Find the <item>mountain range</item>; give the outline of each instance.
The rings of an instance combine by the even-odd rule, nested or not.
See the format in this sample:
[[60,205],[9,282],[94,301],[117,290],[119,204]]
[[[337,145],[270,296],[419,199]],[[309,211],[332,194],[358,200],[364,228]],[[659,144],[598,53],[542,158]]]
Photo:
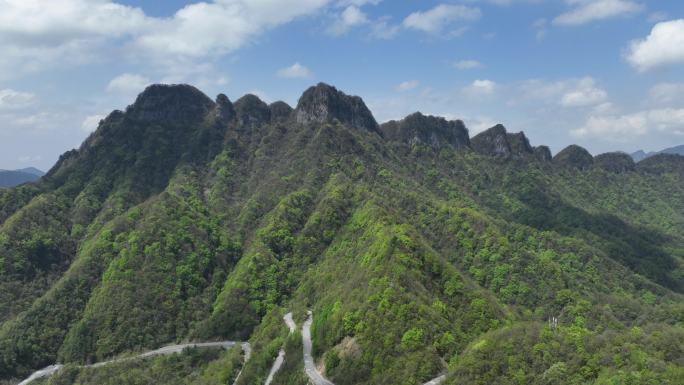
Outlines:
[[44,175],[44,172],[32,167],[16,170],[0,170],[0,188],[5,187],[13,187],[25,183],[29,182],[33,182],[37,180]]
[[637,151],[631,154],[632,158],[637,162],[652,156],[659,154],[671,154],[680,155],[684,156],[684,145],[680,145],[672,147],[656,152],[649,152],[647,153],[642,150]]
[[[592,154],[573,144],[553,156],[547,146],[531,144],[524,133],[510,133],[500,124],[472,137],[463,122],[417,113],[379,125],[362,99],[322,83],[305,91],[294,108],[280,101],[268,105],[252,94],[231,102],[224,94],[212,99],[190,85],[151,85],[124,111],[111,112],[79,148],[65,153],[40,181],[0,191],[0,384],[15,384],[36,370],[59,362],[64,368],[35,384],[264,384],[277,357],[284,361],[271,384],[307,384],[301,334],[282,321],[290,311],[297,326],[311,324],[312,356],[318,370],[333,384],[422,384],[433,379],[446,384],[681,384],[684,377],[684,156],[660,153],[637,163],[624,153]],[[104,368],[82,366],[178,343],[225,340],[250,342],[250,355],[243,355],[238,347],[225,351],[189,351],[179,356],[124,361]]]

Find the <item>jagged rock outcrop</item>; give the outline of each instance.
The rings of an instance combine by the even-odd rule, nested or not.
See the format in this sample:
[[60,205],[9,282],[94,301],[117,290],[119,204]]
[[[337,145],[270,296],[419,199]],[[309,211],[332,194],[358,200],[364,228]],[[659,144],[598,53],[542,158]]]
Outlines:
[[631,156],[625,153],[619,152],[612,152],[598,155],[594,158],[594,166],[607,171],[615,173],[622,173],[636,170],[635,169],[635,163]]
[[143,122],[150,122],[176,124],[186,124],[196,122],[204,119],[208,112],[212,110],[215,106],[214,102],[203,93],[194,87],[187,85],[157,85],[148,86],[137,98],[134,104],[128,107],[126,111],[126,116],[135,120]]
[[470,142],[474,151],[484,155],[499,157],[521,156],[532,155],[534,151],[527,138],[523,132],[515,133],[507,133],[505,126],[499,124],[486,130],[472,138]]
[[272,121],[285,120],[289,118],[292,113],[293,108],[286,103],[282,101],[277,101],[269,105],[270,112]]
[[238,121],[244,126],[256,126],[270,122],[271,118],[271,111],[268,105],[256,96],[252,94],[247,94],[236,101],[234,105]]
[[499,124],[482,132],[471,139],[471,146],[473,150],[481,154],[492,156],[507,157],[511,155],[511,148],[508,141],[506,129],[503,125]]
[[399,121],[392,121],[382,124],[380,129],[384,137],[388,140],[406,143],[412,146],[420,144],[437,149],[447,145],[458,147],[468,146],[470,142],[467,129],[462,121],[459,120],[449,121],[442,117],[426,116],[417,112]]
[[551,162],[552,160],[552,155],[549,147],[547,146],[542,145],[533,148],[533,152],[536,159],[542,162]]
[[577,145],[570,145],[561,151],[553,157],[553,162],[558,165],[576,169],[585,170],[592,166],[594,160],[592,155],[585,149]]
[[508,133],[507,138],[512,154],[518,155],[529,154],[533,154],[533,149],[529,142],[528,138],[525,135],[523,131],[518,133]]
[[637,171],[645,173],[660,175],[668,173],[676,173],[684,175],[684,156],[675,154],[668,154],[662,153],[647,158],[637,163],[636,166]]
[[356,96],[349,96],[333,87],[323,83],[319,83],[318,85],[310,88],[303,94],[299,100],[295,113],[295,118],[297,122],[302,124],[330,122],[337,120],[344,124],[354,128],[365,129],[370,131],[379,132],[379,126],[372,114],[360,97]]
[[235,109],[232,103],[229,99],[225,94],[219,94],[216,99],[216,109],[215,111],[217,119],[222,120],[220,121],[226,122],[231,121],[236,115]]

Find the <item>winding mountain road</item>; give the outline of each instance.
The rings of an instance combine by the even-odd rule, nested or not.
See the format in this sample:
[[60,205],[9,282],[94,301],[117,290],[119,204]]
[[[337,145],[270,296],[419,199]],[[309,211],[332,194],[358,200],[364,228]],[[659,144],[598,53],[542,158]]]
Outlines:
[[438,377],[422,385],[438,385],[443,382],[446,378],[446,375],[442,375]]
[[302,331],[303,346],[305,371],[307,375],[313,383],[315,385],[334,385],[333,383],[323,377],[317,369],[312,354],[311,326],[313,320],[311,311],[308,312],[308,317],[303,326]]
[[[180,353],[187,348],[221,348],[228,349],[240,343],[245,356],[246,361],[249,357],[252,348],[248,342],[243,343],[231,341],[222,341],[218,342],[194,343],[170,345],[135,356],[116,359],[100,362],[94,364],[79,366],[79,368],[96,368],[116,363],[151,357],[156,356]],[[37,379],[50,376],[64,367],[60,364],[55,364],[35,372],[17,385],[25,385]]]
[[[270,385],[275,375],[280,369],[284,363],[285,353],[285,349],[281,348],[277,357],[266,380],[265,385]],[[289,329],[289,333],[292,334],[296,329],[296,325],[293,319],[292,313],[287,313],[283,318]]]
[[[312,352],[311,327],[313,320],[311,310],[308,313],[308,318],[304,324],[302,330],[302,335],[304,350],[304,361],[305,371],[307,375],[313,383],[315,385],[334,385],[333,383],[323,377],[316,367],[313,359]],[[422,385],[439,385],[446,379],[446,375],[442,375]]]
[[[116,359],[101,362],[89,365],[79,366],[81,368],[96,368],[111,364],[156,356],[180,353],[187,348],[222,348],[227,349],[231,348],[237,344],[240,344],[244,354],[246,363],[251,354],[251,345],[247,342],[221,341],[219,342],[193,343],[185,344],[170,345],[135,356]],[[317,370],[312,354],[312,349],[311,328],[313,320],[313,316],[310,310],[307,319],[302,327],[303,356],[305,373],[314,385],[335,385],[328,380]],[[26,385],[37,379],[44,378],[50,376],[64,367],[60,364],[55,364],[35,372],[17,385]],[[280,369],[284,363],[285,353],[284,349],[281,349],[273,365],[266,381],[264,385],[270,385],[275,375]],[[283,318],[288,327],[291,335],[296,329],[296,324],[293,319],[292,313],[288,313]],[[422,385],[439,385],[446,379],[446,375],[442,375]],[[239,379],[242,372],[241,370],[237,376],[234,383]]]

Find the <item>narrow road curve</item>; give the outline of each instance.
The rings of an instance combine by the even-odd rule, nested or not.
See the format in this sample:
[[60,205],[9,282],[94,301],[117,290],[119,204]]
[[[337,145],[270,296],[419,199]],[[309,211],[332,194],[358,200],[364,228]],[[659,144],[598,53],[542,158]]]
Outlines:
[[313,320],[311,311],[308,312],[308,317],[303,326],[302,331],[303,348],[305,372],[314,385],[335,385],[323,377],[318,371],[315,366],[312,354],[311,326]]
[[[280,369],[284,361],[285,356],[285,352],[284,348],[281,348],[277,357],[266,380],[265,385],[270,385],[275,375]],[[289,333],[292,334],[296,329],[296,325],[293,319],[292,313],[287,313],[283,318],[289,329]]]
[[[110,360],[89,365],[77,366],[80,368],[96,368],[111,364],[123,362],[138,359],[171,354],[180,353],[187,348],[221,348],[228,349],[239,343],[232,341],[222,341],[220,342],[194,343],[173,345],[166,346],[155,350],[146,352],[136,356]],[[37,379],[50,376],[64,367],[60,364],[55,364],[35,372],[17,385],[25,385]],[[248,342],[241,343],[242,349],[245,355],[245,360],[248,358],[251,351],[251,347]]]
[[18,384],[19,385],[25,385],[37,379],[47,377],[53,374],[59,370],[64,366],[61,365],[52,365],[40,370],[35,372],[29,377]]
[[438,377],[422,385],[438,385],[443,382],[446,378],[446,375],[442,375]]
[[[310,378],[314,385],[334,385],[333,383],[323,377],[316,368],[312,355],[311,327],[313,319],[311,310],[308,313],[309,317],[304,324],[302,330],[302,336],[304,348],[304,359],[305,371],[308,377]],[[446,379],[446,375],[442,375],[422,385],[439,385]]]

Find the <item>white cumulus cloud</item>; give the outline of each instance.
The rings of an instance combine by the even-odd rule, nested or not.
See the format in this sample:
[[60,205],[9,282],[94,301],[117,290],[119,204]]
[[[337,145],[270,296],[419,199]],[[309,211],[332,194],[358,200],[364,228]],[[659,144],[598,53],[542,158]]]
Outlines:
[[631,15],[641,11],[644,7],[640,4],[630,0],[566,0],[566,3],[574,7],[569,11],[558,16],[553,20],[553,24],[571,26],[585,24],[590,22],[622,16]]
[[569,108],[598,106],[603,104],[605,105],[608,98],[608,93],[603,89],[598,86],[596,80],[592,77],[588,76],[581,78],[574,78],[549,81],[538,79],[533,79],[525,81],[519,86],[520,92],[519,97],[530,100],[535,100],[560,104],[561,106]]
[[329,33],[336,36],[342,35],[348,32],[351,28],[368,23],[369,21],[367,15],[356,6],[350,5],[342,11],[335,21],[328,29]]
[[498,86],[493,80],[476,80],[472,83],[466,87],[462,89],[463,94],[469,97],[482,97],[489,96],[495,93]]
[[89,133],[94,131],[98,128],[99,122],[105,118],[107,116],[103,115],[90,115],[92,116],[87,116],[83,121],[81,125],[81,128],[83,132]]
[[596,81],[592,78],[588,77],[580,80],[573,89],[568,90],[561,98],[561,104],[565,107],[581,107],[594,106],[602,103],[607,100],[608,96],[606,91],[596,86]]
[[481,16],[481,11],[477,8],[460,5],[446,4],[441,4],[429,10],[422,12],[420,11],[412,13],[404,19],[403,24],[405,28],[413,29],[429,33],[441,33],[447,26],[456,21],[463,20],[478,20]]
[[657,109],[641,111],[635,113],[622,115],[594,116],[589,116],[584,125],[571,131],[571,134],[576,137],[591,137],[603,139],[611,141],[627,141],[636,137],[641,137],[650,133],[655,130],[666,133],[678,135],[684,135],[684,109]]
[[125,73],[116,77],[109,82],[106,88],[106,92],[111,92],[127,94],[141,92],[144,88],[150,84],[150,80],[143,76],[135,74]]
[[60,65],[75,65],[103,59],[105,50],[115,47],[122,48],[135,60],[148,59],[172,72],[179,72],[178,68],[194,66],[198,61],[230,53],[253,42],[263,33],[301,17],[313,14],[334,3],[334,0],[218,0],[193,3],[185,6],[169,17],[151,17],[140,8],[124,5],[108,0],[0,0],[0,65],[0,80],[20,76]]
[[0,110],[11,110],[24,108],[32,104],[33,100],[34,102],[35,95],[31,93],[23,92],[16,91],[12,89],[0,89]]
[[409,81],[405,81],[397,85],[395,88],[398,91],[407,91],[412,90],[416,88],[420,85],[420,82],[416,80],[411,80]]
[[642,72],[669,65],[684,63],[684,19],[680,19],[657,23],[646,38],[632,42],[627,55],[627,60],[638,70]]
[[650,97],[653,102],[660,103],[667,103],[678,102],[684,100],[684,83],[659,83],[651,88],[649,92]]
[[288,78],[292,79],[299,78],[310,78],[314,75],[309,69],[298,62],[297,62],[292,65],[288,67],[281,69],[277,73],[277,75],[282,78]]
[[53,68],[57,62],[61,65],[78,64],[92,59],[93,52],[109,39],[114,39],[140,33],[150,26],[150,21],[141,9],[123,5],[104,0],[55,0],[47,1],[25,0],[0,0],[0,50],[4,53],[0,57],[0,78],[9,78],[48,68]]
[[468,70],[478,68],[482,66],[482,65],[479,61],[475,60],[461,60],[454,63],[453,62],[453,67],[460,70]]

